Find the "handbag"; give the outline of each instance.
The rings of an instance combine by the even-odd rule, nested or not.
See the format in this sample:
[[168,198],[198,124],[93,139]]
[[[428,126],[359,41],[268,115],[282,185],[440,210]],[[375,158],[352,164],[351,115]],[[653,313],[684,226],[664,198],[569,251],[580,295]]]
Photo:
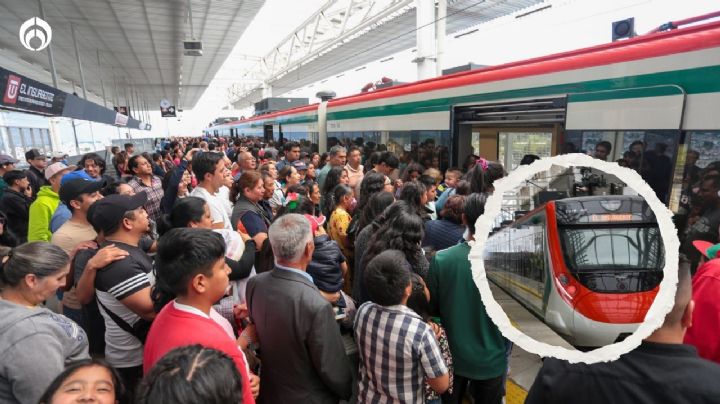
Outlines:
[[128,323],[119,316],[108,309],[100,300],[96,298],[97,302],[115,323],[124,331],[134,336],[144,345],[146,341],[152,322],[141,318],[132,325]]

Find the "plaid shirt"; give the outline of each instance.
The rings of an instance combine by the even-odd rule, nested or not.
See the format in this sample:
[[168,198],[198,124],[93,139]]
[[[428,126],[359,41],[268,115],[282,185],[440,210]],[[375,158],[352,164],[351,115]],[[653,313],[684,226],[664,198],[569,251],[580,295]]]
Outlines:
[[135,176],[128,182],[128,185],[132,187],[135,192],[138,193],[143,191],[147,193],[148,200],[144,207],[148,214],[149,218],[156,222],[159,220],[162,214],[161,209],[161,201],[164,195],[161,179],[156,176],[152,176],[152,180],[150,185],[145,185],[139,177]]
[[360,363],[360,373],[358,403],[424,403],[423,385],[426,378],[435,378],[449,373],[432,330],[415,312],[403,305],[384,307],[371,302],[365,302],[357,311],[354,326],[355,337],[359,347]]

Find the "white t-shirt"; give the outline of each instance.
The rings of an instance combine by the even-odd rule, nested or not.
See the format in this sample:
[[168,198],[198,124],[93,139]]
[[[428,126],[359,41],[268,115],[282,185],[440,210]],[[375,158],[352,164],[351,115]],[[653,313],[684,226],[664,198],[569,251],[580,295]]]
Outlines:
[[211,194],[204,188],[198,186],[189,194],[192,196],[198,197],[206,201],[210,209],[213,224],[224,222],[224,229],[232,230],[229,216],[224,205],[218,196]]

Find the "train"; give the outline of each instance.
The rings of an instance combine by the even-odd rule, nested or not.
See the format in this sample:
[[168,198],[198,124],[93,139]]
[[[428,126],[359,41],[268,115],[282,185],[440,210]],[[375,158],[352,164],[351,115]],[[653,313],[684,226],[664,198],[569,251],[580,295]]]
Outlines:
[[569,198],[547,202],[504,228],[490,235],[484,250],[484,264],[488,279],[509,294],[573,346],[584,348],[598,347],[621,341],[633,332],[642,322],[659,289],[659,285],[663,278],[664,252],[660,231],[653,211],[641,196],[610,195]]
[[682,167],[689,149],[701,152],[696,164],[701,168],[720,157],[720,115],[715,110],[720,103],[720,21],[639,36],[627,40],[395,86],[217,125],[205,129],[205,134],[211,136],[258,136],[277,139],[308,140],[319,145],[319,151],[324,151],[335,142],[362,138],[365,144],[372,142],[397,153],[402,162],[416,161],[427,167],[445,168],[462,165],[464,158],[472,154],[501,162],[508,171],[515,168],[524,154],[531,153],[547,157],[569,152],[591,152],[597,143],[608,140],[613,147],[608,159],[619,160],[634,142],[642,142],[646,150],[658,150],[672,161],[674,171],[658,186],[663,188],[657,195],[666,195],[664,202],[677,212],[681,195]]

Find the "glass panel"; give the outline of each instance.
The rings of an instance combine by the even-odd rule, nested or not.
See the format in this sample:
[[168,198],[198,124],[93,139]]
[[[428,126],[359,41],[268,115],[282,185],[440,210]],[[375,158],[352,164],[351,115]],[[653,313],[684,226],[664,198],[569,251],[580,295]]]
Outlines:
[[565,263],[581,283],[592,290],[600,292],[616,292],[623,293],[650,290],[658,285],[662,278],[664,263],[664,256],[659,228],[655,227],[616,227],[614,228],[565,228],[560,231],[564,252]]
[[20,131],[20,128],[14,127],[9,127],[11,147],[14,151],[14,155],[16,159],[20,159],[17,157],[22,156],[23,158],[19,160],[25,160],[24,157],[25,148],[24,148]]
[[619,269],[645,269],[662,270],[663,266],[662,248],[659,228],[655,227],[644,227],[638,228],[626,227],[618,228],[607,228],[585,229],[566,228],[561,230],[562,237],[565,248],[565,262],[572,271],[597,271]]
[[34,147],[32,137],[31,129],[29,128],[21,128],[22,135],[23,139],[23,146],[28,150]]
[[530,132],[526,133],[508,132],[505,133],[501,132],[498,138],[498,157],[503,160],[505,168],[509,171],[514,170],[519,164],[523,157],[528,154],[533,154],[542,157],[550,157],[552,148],[552,132]]

